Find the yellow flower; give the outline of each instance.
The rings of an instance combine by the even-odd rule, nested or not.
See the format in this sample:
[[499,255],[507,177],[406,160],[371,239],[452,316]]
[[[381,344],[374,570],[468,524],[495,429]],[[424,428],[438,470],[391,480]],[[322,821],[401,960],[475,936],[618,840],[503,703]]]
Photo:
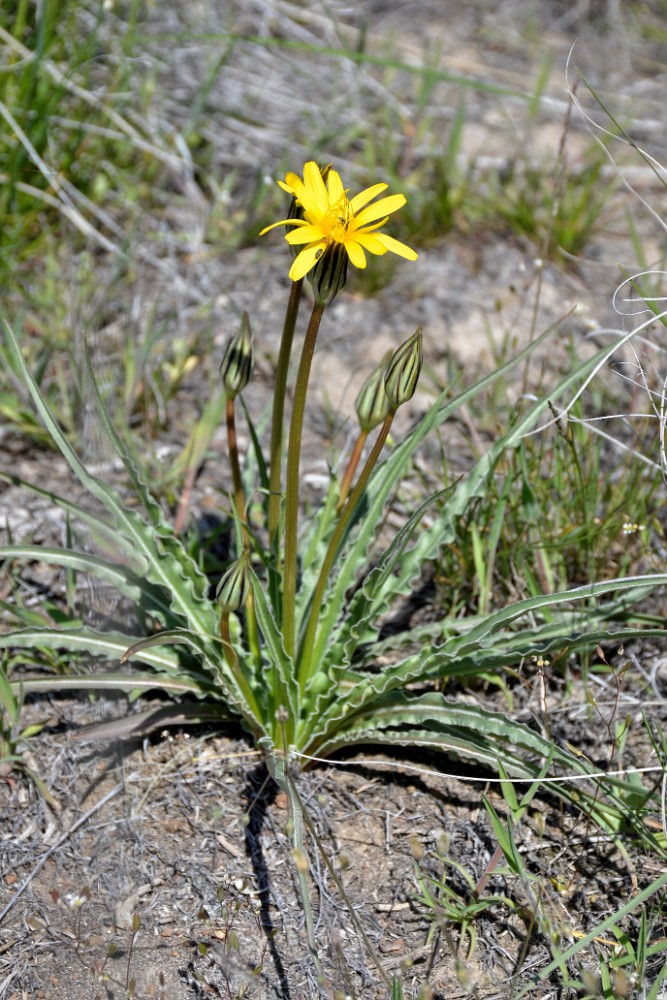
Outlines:
[[295,281],[303,277],[311,270],[327,248],[336,243],[344,246],[350,261],[357,268],[366,268],[366,251],[376,255],[381,255],[390,251],[409,260],[417,260],[417,253],[406,245],[388,235],[378,232],[390,215],[405,205],[406,199],[402,194],[390,195],[370,204],[389,185],[382,183],[373,185],[349,200],[337,171],[329,169],[324,181],[320,168],[313,160],[305,164],[303,180],[296,174],[288,172],[284,182],[278,181],[281,188],[294,197],[302,209],[303,217],[282,220],[262,230],[261,235],[278,226],[284,225],[296,227],[284,237],[290,245],[305,245],[293,262],[288,276]]

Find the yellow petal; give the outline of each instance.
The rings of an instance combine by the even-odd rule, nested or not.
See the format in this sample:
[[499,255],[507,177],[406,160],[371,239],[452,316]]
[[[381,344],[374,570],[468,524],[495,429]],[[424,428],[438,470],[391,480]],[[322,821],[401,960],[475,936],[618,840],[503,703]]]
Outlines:
[[309,214],[314,215],[319,218],[323,214],[320,209],[317,199],[309,188],[302,182],[300,178],[296,178],[293,187],[293,195],[303,208],[305,214]]
[[[388,220],[388,216],[385,216],[372,224],[365,225],[362,227],[357,228],[356,226],[350,228],[351,232],[356,238],[357,233],[371,233],[381,228]],[[356,224],[356,219],[354,221]]]
[[392,237],[384,234],[377,234],[376,238],[380,240],[388,250],[406,259],[415,261],[419,255],[412,249],[406,245]]
[[259,234],[261,236],[273,229],[279,226],[286,225],[303,226],[307,224],[304,220],[296,219],[286,219],[274,223],[264,228]]
[[379,183],[366,189],[355,196],[350,201],[350,207],[353,214],[355,214],[365,205],[388,187],[387,183]]
[[345,191],[340,176],[336,170],[330,168],[327,180],[328,205],[336,205],[345,194]]
[[403,206],[406,202],[405,196],[401,194],[397,194],[388,196],[362,210],[357,216],[355,213],[355,221],[358,229],[366,225],[366,224],[374,221],[383,216],[388,216]]
[[380,236],[364,232],[354,234],[354,241],[358,243],[371,253],[380,256],[387,252],[387,248],[384,244]]
[[304,179],[303,183],[309,194],[309,206],[304,203],[304,208],[308,211],[314,210],[323,215],[327,210],[329,206],[329,202],[326,188],[319,167],[315,161],[310,161],[304,165]]
[[292,264],[289,274],[290,279],[296,281],[305,276],[315,264],[318,258],[318,251],[323,248],[316,246],[310,246],[301,251]]
[[321,228],[304,223],[302,227],[287,234],[285,238],[290,245],[299,244],[305,244],[315,242],[324,244],[325,240]]
[[352,264],[357,268],[362,269],[366,267],[366,257],[363,249],[359,242],[353,239],[345,242],[345,248]]

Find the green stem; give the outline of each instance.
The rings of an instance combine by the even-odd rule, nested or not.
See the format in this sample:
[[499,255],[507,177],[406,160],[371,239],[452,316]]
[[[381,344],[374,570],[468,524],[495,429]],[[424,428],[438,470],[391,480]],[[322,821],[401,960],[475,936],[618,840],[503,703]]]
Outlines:
[[276,562],[277,569],[279,569],[279,558],[278,531],[280,516],[281,488],[282,442],[286,389],[292,345],[303,285],[303,278],[291,283],[290,294],[285,316],[276,369],[273,399],[270,450],[269,497],[268,504],[268,531]]
[[[241,476],[235,420],[235,401],[232,396],[226,399],[226,418],[229,459],[232,476],[234,495],[234,503],[241,527],[243,551],[249,552],[250,544],[247,520],[244,489]],[[256,664],[261,667],[261,657],[257,622],[252,591],[249,591],[245,604],[247,641]]]
[[231,643],[229,624],[229,613],[223,612],[220,617],[220,634],[226,660],[254,720],[256,720],[255,735],[260,733],[259,721],[262,717],[257,701],[248,681],[240,667],[237,655]]
[[318,332],[325,306],[315,302],[305,336],[295,388],[288,444],[285,499],[285,528],[282,625],[285,650],[289,656],[293,656],[295,649],[295,597],[296,593],[300,456],[305,405],[310,371]]
[[307,683],[314,672],[313,668],[317,658],[313,656],[317,628],[328,579],[347,529],[365,490],[372,471],[376,463],[387,438],[396,411],[391,411],[384,420],[380,432],[368,457],[357,482],[343,510],[330,540],[320,571],[309,609],[308,625],[299,651],[298,668],[300,691],[304,694]]
[[245,498],[241,476],[235,420],[235,403],[234,398],[228,397],[226,401],[226,420],[229,460],[232,477],[236,512],[241,524],[243,543],[244,550],[248,548],[248,537],[245,507]]

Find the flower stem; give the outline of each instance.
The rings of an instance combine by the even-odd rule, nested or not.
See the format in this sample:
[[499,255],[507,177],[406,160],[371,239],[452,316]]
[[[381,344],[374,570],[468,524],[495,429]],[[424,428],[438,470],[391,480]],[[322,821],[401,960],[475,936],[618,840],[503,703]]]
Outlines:
[[[249,552],[250,544],[245,503],[245,495],[241,476],[235,420],[235,401],[232,396],[226,399],[226,419],[229,459],[232,476],[234,495],[234,504],[241,526],[242,545],[245,552]],[[245,601],[246,617],[246,629],[248,645],[257,664],[261,666],[261,655],[259,645],[258,628],[252,591],[250,591]]]
[[238,448],[238,444],[235,421],[235,401],[232,397],[226,399],[226,420],[229,460],[232,477],[234,496],[234,503],[238,517],[241,523],[243,543],[244,550],[248,548],[248,536],[246,520],[245,499],[241,475]]
[[293,656],[295,651],[295,598],[296,594],[300,456],[305,405],[310,372],[315,345],[325,306],[315,302],[305,336],[295,387],[288,445],[286,478],[284,563],[282,624],[284,645],[288,656]]
[[231,642],[229,623],[229,613],[223,612],[220,617],[220,634],[226,660],[231,671],[245,700],[247,708],[256,723],[256,731],[259,732],[258,720],[262,718],[255,696],[246,677],[240,667],[237,655]]
[[379,434],[367,459],[357,482],[343,510],[330,540],[320,571],[309,609],[308,625],[299,651],[298,666],[300,691],[304,693],[308,681],[312,675],[317,658],[313,656],[318,623],[329,575],[333,566],[346,531],[361,499],[371,474],[387,438],[396,410],[389,412],[383,423]]
[[345,472],[341,482],[339,496],[336,509],[340,512],[344,505],[348,495],[353,477],[360,459],[364,445],[368,436],[368,432],[361,430],[356,441]]
[[268,503],[268,529],[270,541],[274,551],[274,559],[279,570],[278,529],[279,525],[281,500],[281,457],[285,399],[288,373],[294,334],[303,285],[303,278],[291,283],[290,294],[285,316],[277,363],[273,398],[270,449],[269,498]]

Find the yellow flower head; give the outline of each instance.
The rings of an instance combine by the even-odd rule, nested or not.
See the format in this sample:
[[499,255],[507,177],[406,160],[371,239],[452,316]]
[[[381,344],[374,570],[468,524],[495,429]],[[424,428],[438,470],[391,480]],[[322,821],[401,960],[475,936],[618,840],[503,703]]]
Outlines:
[[327,248],[335,244],[343,245],[351,262],[357,268],[366,268],[366,251],[379,256],[390,251],[409,260],[417,259],[417,253],[403,243],[378,231],[386,222],[389,215],[403,206],[407,200],[403,194],[390,195],[370,204],[389,185],[382,183],[371,186],[349,200],[337,171],[329,169],[324,180],[320,168],[313,160],[305,164],[303,180],[296,174],[288,172],[284,182],[278,181],[281,188],[294,197],[302,209],[303,218],[284,219],[262,230],[261,235],[278,226],[284,225],[296,227],[284,237],[290,245],[304,245],[291,267],[289,277],[296,282],[311,270]]

